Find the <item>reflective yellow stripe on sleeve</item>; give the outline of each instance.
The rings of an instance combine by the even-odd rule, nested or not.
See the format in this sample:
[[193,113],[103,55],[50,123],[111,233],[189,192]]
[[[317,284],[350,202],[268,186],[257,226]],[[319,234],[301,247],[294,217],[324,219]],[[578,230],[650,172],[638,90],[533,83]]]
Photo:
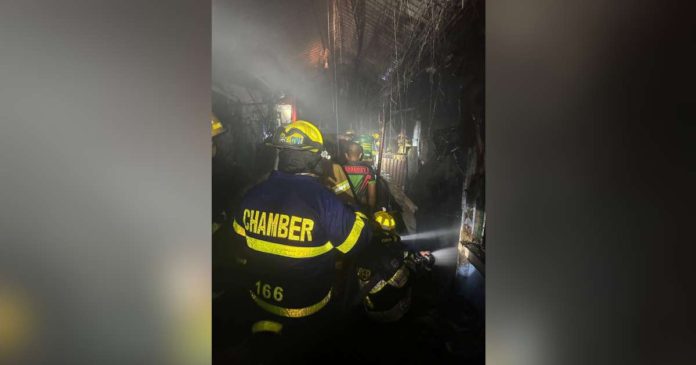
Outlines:
[[410,274],[410,272],[406,266],[401,266],[399,270],[388,280],[388,283],[393,286],[399,288],[403,287],[407,282],[409,278]]
[[387,284],[389,284],[394,287],[398,288],[402,288],[407,282],[409,277],[410,272],[406,266],[401,266],[399,270],[396,271],[390,279],[386,281],[381,280],[368,292],[371,294],[375,294],[382,290]]
[[356,244],[365,224],[364,220],[366,217],[363,213],[357,212],[354,214],[356,215],[354,223],[352,228],[349,234],[343,243],[336,247],[340,251],[345,254],[349,252]]
[[235,232],[241,236],[245,237],[246,236],[246,232],[245,229],[234,220],[233,223],[233,228]]
[[331,297],[331,289],[326,296],[319,302],[310,306],[302,308],[286,308],[274,305],[266,302],[254,294],[254,292],[250,290],[250,294],[255,303],[265,310],[273,314],[284,317],[294,318],[305,317],[314,314],[323,308],[329,301]]
[[265,332],[269,332],[280,333],[283,327],[281,323],[270,321],[260,321],[252,324],[252,333]]
[[309,258],[318,256],[328,252],[334,247],[329,241],[322,246],[308,247],[300,247],[281,244],[265,241],[247,236],[246,241],[248,247],[256,251],[292,258]]
[[334,186],[333,189],[334,193],[338,194],[344,191],[346,191],[350,189],[350,185],[348,181],[346,180]]
[[382,290],[385,286],[386,286],[387,282],[383,280],[380,280],[380,281],[376,283],[374,287],[369,291],[369,294],[375,294]]

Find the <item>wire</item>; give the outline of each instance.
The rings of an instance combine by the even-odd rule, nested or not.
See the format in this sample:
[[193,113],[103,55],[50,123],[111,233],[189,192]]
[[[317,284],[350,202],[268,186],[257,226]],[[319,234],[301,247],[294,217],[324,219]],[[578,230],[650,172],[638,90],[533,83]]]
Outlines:
[[[339,92],[337,72],[336,57],[336,19],[337,11],[336,4],[337,0],[333,0],[333,18],[332,16],[333,24],[333,50],[332,54],[333,68],[333,76],[335,108],[336,133],[336,137],[338,141],[339,127]],[[340,143],[337,143],[337,152],[340,157]]]

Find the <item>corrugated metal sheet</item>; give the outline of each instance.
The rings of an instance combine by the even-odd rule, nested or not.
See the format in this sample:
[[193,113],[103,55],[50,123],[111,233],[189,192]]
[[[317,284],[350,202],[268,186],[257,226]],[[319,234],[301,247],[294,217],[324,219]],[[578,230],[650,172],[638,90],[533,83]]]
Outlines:
[[386,179],[394,186],[404,191],[406,185],[407,179],[408,167],[406,155],[385,153],[384,158],[382,160],[381,175]]

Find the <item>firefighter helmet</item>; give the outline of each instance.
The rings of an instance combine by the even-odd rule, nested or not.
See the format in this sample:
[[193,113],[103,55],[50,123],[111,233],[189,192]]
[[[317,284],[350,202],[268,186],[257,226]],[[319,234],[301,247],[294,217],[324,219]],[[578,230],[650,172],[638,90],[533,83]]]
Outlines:
[[270,145],[279,148],[310,151],[314,153],[318,153],[323,150],[323,137],[319,129],[309,121],[298,120],[283,126],[279,127],[274,135]]
[[393,231],[396,227],[396,223],[394,218],[389,212],[385,211],[379,211],[374,213],[374,218],[377,223],[381,226],[381,228],[387,231]]
[[211,120],[211,137],[215,137],[225,132],[225,128],[224,127],[218,118],[213,114],[212,113]]

